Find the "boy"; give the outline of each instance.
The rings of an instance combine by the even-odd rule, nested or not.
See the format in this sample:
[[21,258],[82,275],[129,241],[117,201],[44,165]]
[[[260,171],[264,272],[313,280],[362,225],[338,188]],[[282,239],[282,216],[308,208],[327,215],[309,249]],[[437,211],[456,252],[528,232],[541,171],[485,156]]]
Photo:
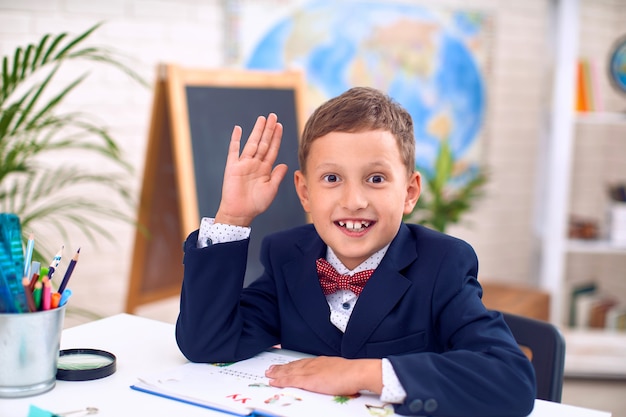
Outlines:
[[[403,215],[411,212],[420,194],[420,174],[415,171],[413,126],[410,115],[390,98],[373,88],[353,88],[320,106],[310,117],[304,129],[299,149],[300,170],[294,174],[295,189],[312,223],[266,237],[260,254],[265,273],[243,290],[250,222],[269,207],[288,168],[283,164],[274,166],[283,130],[275,115],[259,117],[240,156],[241,127],[234,127],[226,163],[222,199],[214,220],[203,218],[200,229],[191,234],[185,243],[184,276],[176,335],[180,350],[193,362],[228,362],[246,359],[278,343],[284,348],[318,356],[272,367],[265,372],[273,386],[299,388],[334,395],[349,395],[365,389],[381,395],[381,400],[394,404],[396,413],[456,416],[525,416],[532,410],[535,396],[534,370],[515,342],[500,314],[487,311],[481,301],[482,290],[477,280],[478,261],[472,248],[465,242],[420,226],[401,222]],[[342,276],[337,284],[331,276],[335,267]]]

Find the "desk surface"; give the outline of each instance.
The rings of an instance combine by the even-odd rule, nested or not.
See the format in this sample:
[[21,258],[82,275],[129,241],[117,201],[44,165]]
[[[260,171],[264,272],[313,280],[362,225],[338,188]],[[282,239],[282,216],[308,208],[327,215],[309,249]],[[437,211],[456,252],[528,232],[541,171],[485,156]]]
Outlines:
[[[117,372],[111,376],[99,380],[79,382],[57,381],[55,388],[47,393],[36,396],[18,399],[0,399],[0,417],[26,417],[31,404],[43,409],[58,413],[93,407],[99,408],[99,412],[96,417],[157,416],[183,415],[187,417],[204,416],[226,416],[221,413],[139,392],[130,389],[130,385],[136,382],[136,377],[159,368],[166,369],[186,362],[175,342],[173,325],[127,314],[121,314],[64,330],[60,348],[94,348],[106,350],[117,355]],[[529,417],[610,417],[611,413],[537,400],[533,411]]]

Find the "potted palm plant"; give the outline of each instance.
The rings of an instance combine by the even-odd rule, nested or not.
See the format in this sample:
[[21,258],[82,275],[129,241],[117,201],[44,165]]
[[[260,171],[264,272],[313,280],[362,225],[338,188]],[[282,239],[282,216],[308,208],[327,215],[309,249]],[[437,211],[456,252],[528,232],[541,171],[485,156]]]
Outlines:
[[471,169],[462,169],[461,164],[455,158],[448,142],[452,123],[445,113],[433,119],[429,127],[429,132],[440,139],[440,144],[433,170],[418,165],[417,169],[422,175],[422,181],[423,191],[413,211],[405,217],[405,221],[422,224],[445,233],[448,225],[460,222],[463,214],[470,210],[474,202],[483,197],[484,193],[484,187],[488,179],[485,169],[481,167],[475,167]]
[[484,186],[487,181],[487,174],[481,169],[469,175],[469,179],[460,180],[454,176],[454,159],[447,143],[443,142],[440,147],[437,157],[434,170],[432,174],[426,169],[417,168],[423,175],[422,185],[424,189],[412,213],[406,216],[405,220],[425,225],[441,232],[445,232],[448,225],[460,222],[462,215],[471,209],[473,203],[484,195]]
[[[141,84],[148,86],[136,72],[122,62],[117,54],[107,48],[84,45],[101,24],[97,24],[73,38],[66,33],[44,36],[36,43],[16,48],[12,56],[3,56],[0,80],[0,211],[18,214],[25,235],[33,231],[52,228],[58,236],[68,241],[69,230],[76,228],[94,242],[98,237],[113,238],[95,217],[100,216],[110,219],[133,222],[134,199],[130,186],[132,168],[123,156],[119,146],[106,128],[92,121],[93,117],[85,113],[63,111],[62,106],[70,95],[79,88],[88,75],[86,73],[68,81],[59,76],[62,70],[78,60],[97,66],[112,66],[124,72]],[[38,235],[38,244],[33,258],[48,259],[57,248],[41,241]],[[112,171],[89,168],[78,162],[88,156],[90,161],[103,161],[106,166],[113,167]],[[84,195],[87,188],[100,187],[103,198],[95,198]],[[68,152],[77,158],[68,161]],[[89,164],[100,168],[102,164]],[[59,245],[57,240],[51,244]]]

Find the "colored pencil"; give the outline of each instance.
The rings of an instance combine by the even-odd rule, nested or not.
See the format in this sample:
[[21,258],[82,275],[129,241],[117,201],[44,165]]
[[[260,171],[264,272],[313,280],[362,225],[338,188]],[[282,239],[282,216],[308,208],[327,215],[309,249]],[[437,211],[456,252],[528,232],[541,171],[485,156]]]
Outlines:
[[61,298],[61,294],[57,292],[55,292],[51,294],[51,308],[54,308],[52,309],[59,307],[60,300]]
[[24,272],[23,277],[27,278],[31,276],[31,266],[32,256],[34,248],[34,234],[30,233],[25,253],[24,270]]
[[35,287],[33,291],[33,296],[35,304],[36,310],[39,310],[41,306],[42,292],[42,285],[41,281],[38,281],[35,285]]
[[31,279],[29,284],[29,288],[31,292],[34,290],[35,285],[39,280],[39,273],[37,270],[33,275]]
[[33,294],[30,288],[30,281],[25,276],[22,281],[29,309],[30,312],[34,312],[37,311],[37,308],[34,301]]
[[42,280],[43,287],[42,294],[41,306],[41,310],[50,310],[51,304],[51,296],[52,290],[50,281],[47,277],[43,277]]
[[78,249],[73,257],[70,262],[61,283],[58,289],[58,292],[62,294],[65,289],[74,269],[76,264],[77,263],[80,251],[80,247]]

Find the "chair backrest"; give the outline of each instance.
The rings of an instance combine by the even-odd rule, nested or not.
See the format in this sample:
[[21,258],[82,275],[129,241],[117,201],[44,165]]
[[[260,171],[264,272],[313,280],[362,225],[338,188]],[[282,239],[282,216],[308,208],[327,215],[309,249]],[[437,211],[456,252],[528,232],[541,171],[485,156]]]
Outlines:
[[530,359],[535,371],[537,387],[537,398],[548,401],[561,402],[563,382],[565,355],[565,341],[559,329],[551,323],[514,314],[502,312],[505,320],[517,342]]

